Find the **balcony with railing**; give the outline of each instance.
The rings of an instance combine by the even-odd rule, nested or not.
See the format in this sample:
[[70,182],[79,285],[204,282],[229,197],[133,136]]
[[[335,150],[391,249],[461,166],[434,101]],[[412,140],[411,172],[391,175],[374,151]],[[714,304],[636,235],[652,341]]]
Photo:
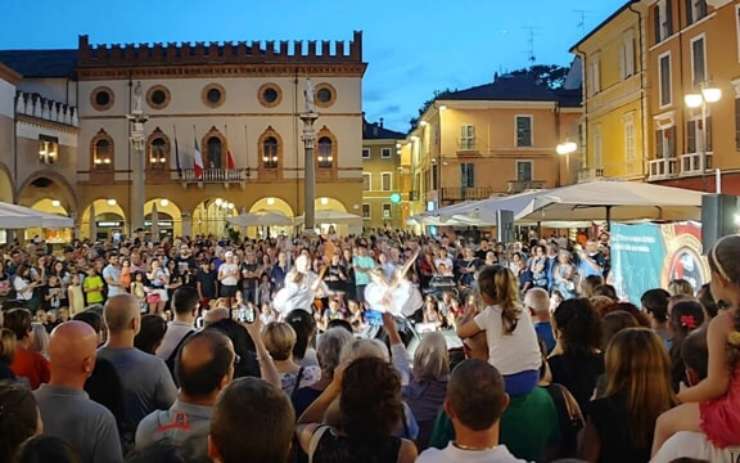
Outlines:
[[583,168],[578,170],[577,175],[577,182],[585,182],[594,180],[600,178],[604,176],[604,168]]
[[701,174],[712,168],[712,164],[713,152],[707,152],[706,156],[701,153],[691,153],[680,155],[680,174],[683,176],[687,176]]
[[234,169],[212,168],[208,169],[204,169],[201,176],[196,175],[195,169],[190,168],[188,169],[182,169],[180,179],[183,184],[223,184],[226,186],[233,184],[240,184],[243,188],[249,177],[249,168]]
[[492,187],[447,187],[442,189],[442,196],[444,201],[458,201],[473,200],[486,199],[496,192]]
[[545,188],[545,181],[520,181],[517,180],[513,181],[507,181],[507,193],[512,194],[520,193],[528,190],[541,189]]
[[678,174],[679,165],[678,158],[674,157],[669,158],[662,158],[654,159],[649,161],[649,167],[648,180],[650,181],[671,178]]
[[471,138],[462,138],[458,139],[458,152],[467,152],[465,153],[473,152],[477,152],[478,150],[476,137]]

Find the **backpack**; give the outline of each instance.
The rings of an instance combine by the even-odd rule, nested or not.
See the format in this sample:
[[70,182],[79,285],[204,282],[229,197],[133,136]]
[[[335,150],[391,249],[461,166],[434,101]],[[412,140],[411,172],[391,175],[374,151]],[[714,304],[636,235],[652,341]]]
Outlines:
[[175,348],[172,352],[168,357],[165,362],[170,372],[174,382],[177,387],[179,387],[179,383],[175,374],[175,367],[178,356],[181,349],[183,345],[188,338],[195,333],[195,330],[189,330],[182,338],[178,343]]

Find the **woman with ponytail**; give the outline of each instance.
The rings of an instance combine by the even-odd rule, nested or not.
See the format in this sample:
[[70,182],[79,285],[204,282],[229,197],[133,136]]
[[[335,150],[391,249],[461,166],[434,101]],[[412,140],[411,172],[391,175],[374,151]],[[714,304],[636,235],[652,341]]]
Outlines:
[[711,291],[715,300],[730,308],[715,317],[709,324],[707,338],[709,357],[708,377],[695,386],[682,391],[677,395],[681,405],[661,415],[657,422],[653,446],[653,456],[658,451],[666,440],[678,431],[702,431],[716,448],[740,445],[740,235],[730,235],[719,240],[708,254],[708,260],[711,271]]
[[525,395],[534,389],[539,379],[539,370],[542,361],[536,332],[528,311],[525,310],[519,299],[518,281],[511,271],[501,266],[488,266],[481,270],[478,279],[480,298],[486,306],[473,319],[457,326],[457,333],[460,338],[469,338],[485,330],[489,352],[489,363],[498,369],[504,377],[507,393],[512,396]]

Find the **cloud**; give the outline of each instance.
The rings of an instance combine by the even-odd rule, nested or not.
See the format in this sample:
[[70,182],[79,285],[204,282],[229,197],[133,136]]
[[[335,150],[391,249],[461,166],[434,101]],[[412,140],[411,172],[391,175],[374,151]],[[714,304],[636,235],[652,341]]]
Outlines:
[[398,113],[402,110],[401,109],[400,105],[394,104],[386,106],[380,111],[385,114],[394,114]]

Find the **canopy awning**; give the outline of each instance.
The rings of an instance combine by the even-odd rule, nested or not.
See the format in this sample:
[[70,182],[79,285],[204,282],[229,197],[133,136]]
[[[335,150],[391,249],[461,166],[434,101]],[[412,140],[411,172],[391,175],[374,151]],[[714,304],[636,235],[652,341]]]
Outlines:
[[[341,211],[327,210],[320,210],[315,212],[315,222],[323,224],[355,224],[360,223],[364,220],[361,216]],[[303,224],[305,220],[304,215],[295,218],[295,224]]]
[[232,217],[228,217],[227,220],[231,224],[242,227],[257,226],[292,226],[294,221],[290,218],[278,213],[268,212],[259,212],[257,213],[243,213],[238,216]]
[[53,214],[37,211],[33,209],[9,203],[0,202],[0,229],[8,229],[43,228],[51,229],[68,228],[74,227],[74,222],[71,218]]

